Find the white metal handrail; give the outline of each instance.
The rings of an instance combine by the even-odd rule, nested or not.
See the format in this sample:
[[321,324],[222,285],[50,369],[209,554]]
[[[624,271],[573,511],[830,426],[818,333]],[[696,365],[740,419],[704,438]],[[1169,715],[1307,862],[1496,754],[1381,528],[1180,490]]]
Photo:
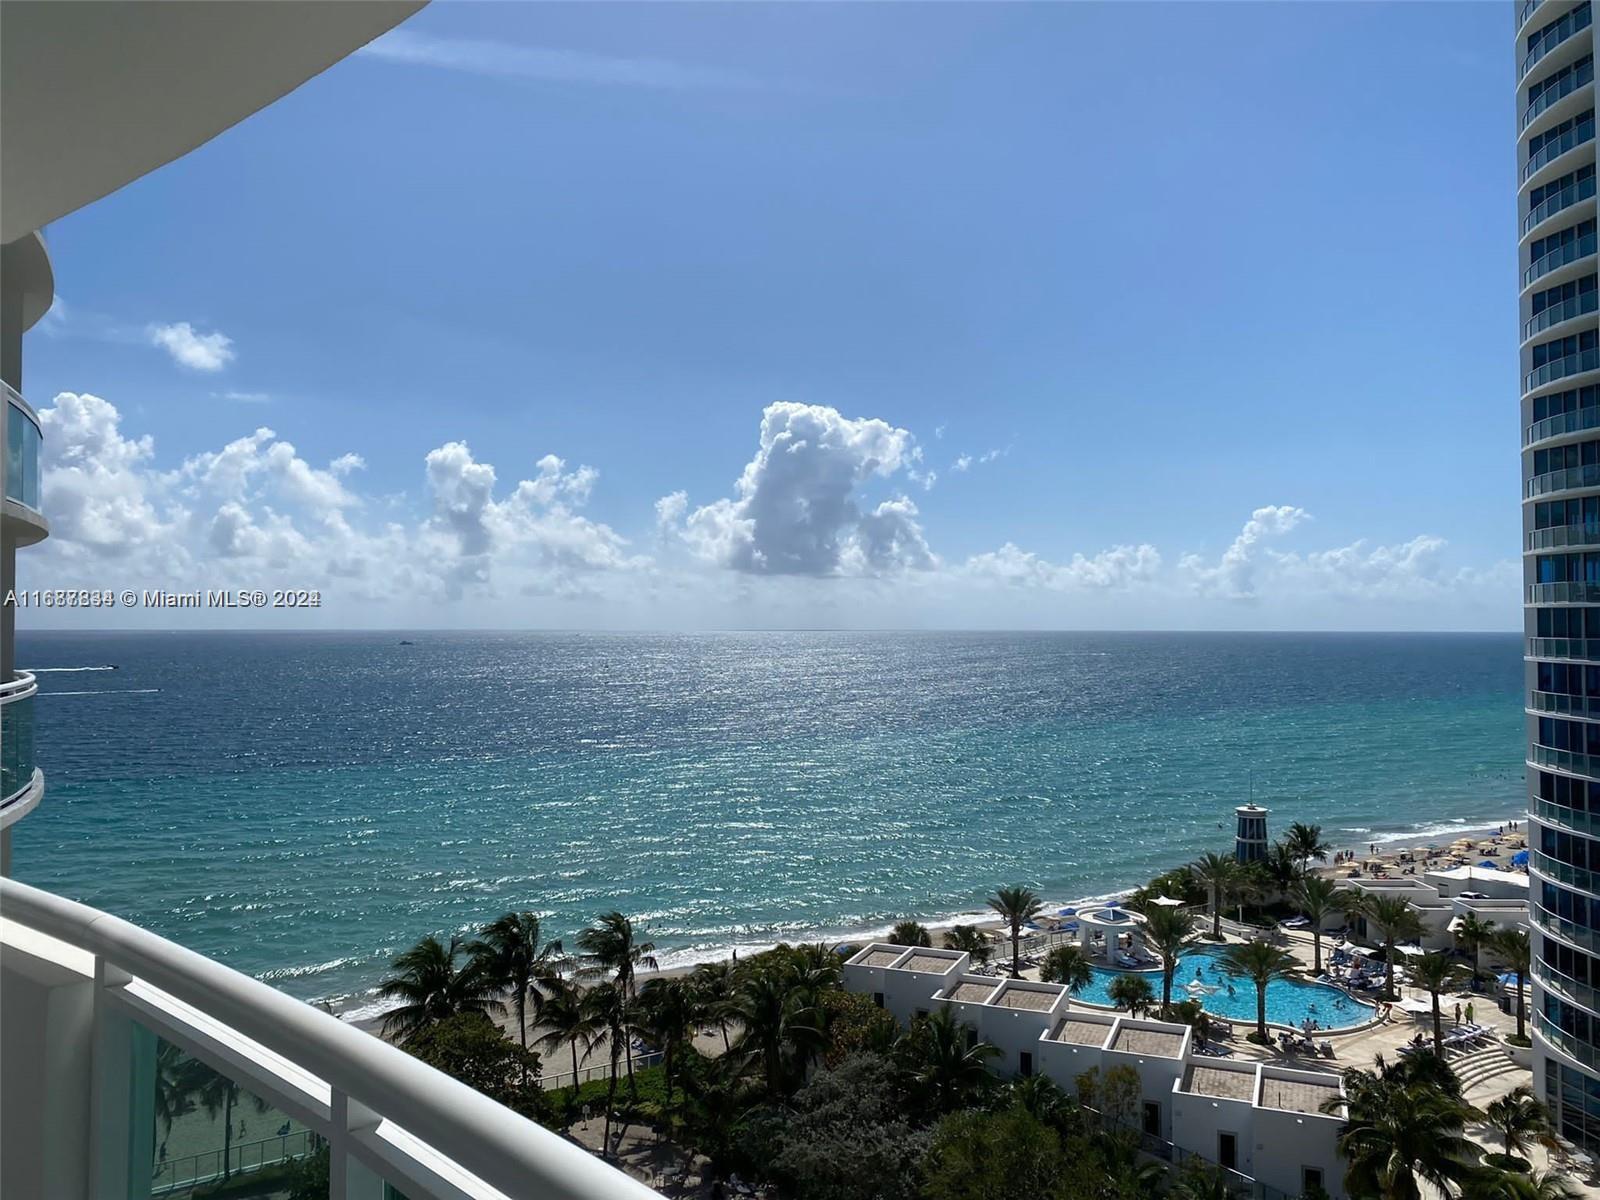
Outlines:
[[571,1143],[386,1042],[205,957],[114,916],[10,879],[0,879],[0,912],[6,919],[95,955],[109,965],[163,991],[309,1072],[366,1110],[397,1125],[464,1170],[512,1197],[653,1200],[657,1193]]
[[30,672],[18,671],[11,680],[0,682],[0,704],[27,698],[37,691],[35,676]]

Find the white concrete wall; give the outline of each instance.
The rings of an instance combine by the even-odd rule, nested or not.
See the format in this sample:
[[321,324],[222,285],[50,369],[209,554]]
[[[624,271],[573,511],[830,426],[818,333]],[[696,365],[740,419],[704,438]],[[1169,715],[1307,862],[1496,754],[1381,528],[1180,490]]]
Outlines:
[[[1322,1170],[1322,1186],[1333,1200],[1345,1200],[1344,1165],[1336,1149],[1340,1118],[1259,1107],[1255,1110],[1254,1178],[1293,1197],[1303,1192],[1304,1168],[1310,1167]],[[1266,1067],[1263,1072],[1280,1078],[1313,1077],[1309,1073]]]
[[[1236,1161],[1232,1169],[1254,1177],[1254,1122],[1255,1110],[1251,1101],[1192,1094],[1181,1090],[1181,1083],[1171,1095],[1171,1140],[1178,1146],[1220,1163],[1220,1133],[1234,1133],[1236,1144]],[[1254,1077],[1253,1070],[1244,1073]]]
[[0,989],[4,1019],[0,1021],[0,1188],[0,1196],[35,1197],[78,1196],[87,1193],[93,1029],[93,983],[66,972],[29,961],[8,949],[0,962]]

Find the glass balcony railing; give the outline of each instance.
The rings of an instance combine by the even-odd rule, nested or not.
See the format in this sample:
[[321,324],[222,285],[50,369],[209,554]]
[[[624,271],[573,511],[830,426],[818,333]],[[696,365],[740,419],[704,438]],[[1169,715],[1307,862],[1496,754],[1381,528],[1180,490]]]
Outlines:
[[1528,604],[1600,604],[1600,583],[1578,581],[1574,582],[1542,583],[1530,585],[1528,589]]
[[1525,235],[1545,220],[1571,206],[1593,197],[1596,191],[1596,182],[1593,176],[1568,185],[1532,208],[1523,220],[1521,233]]
[[1575,467],[1559,469],[1530,477],[1525,484],[1525,497],[1529,498],[1570,489],[1600,486],[1600,464],[1586,464]]
[[1600,524],[1589,525],[1580,524],[1554,527],[1531,531],[1527,536],[1527,549],[1531,551],[1600,545]]
[[1549,306],[1536,313],[1524,324],[1522,337],[1524,341],[1544,330],[1576,317],[1596,312],[1600,298],[1600,293],[1591,290]]
[[1534,1016],[1538,1032],[1553,1046],[1590,1068],[1600,1067],[1600,1050],[1581,1041],[1574,1035],[1563,1030],[1542,1013],[1535,1011]]
[[1600,716],[1600,696],[1592,697],[1537,691],[1530,692],[1529,708],[1539,712],[1566,715],[1589,716]]
[[1553,437],[1594,428],[1600,425],[1600,406],[1592,406],[1559,414],[1534,422],[1525,430],[1525,444],[1529,445]]
[[1573,831],[1588,834],[1600,834],[1600,815],[1578,811],[1540,799],[1534,802],[1533,812],[1540,820],[1552,823]]
[[1525,130],[1539,116],[1568,95],[1594,80],[1592,60],[1572,68],[1552,85],[1546,88],[1527,105],[1520,120],[1519,130]]
[[1579,888],[1592,894],[1600,895],[1600,873],[1568,864],[1538,851],[1532,851],[1530,856],[1532,865],[1544,876],[1568,886]]
[[21,504],[35,511],[40,510],[39,487],[40,478],[39,461],[42,436],[37,419],[32,410],[16,391],[6,384],[6,461],[5,498]]
[[1600,932],[1559,916],[1535,901],[1530,907],[1536,924],[1553,932],[1580,947],[1600,953]]
[[1522,280],[1524,288],[1553,271],[1572,262],[1595,254],[1597,246],[1596,235],[1592,233],[1582,237],[1576,238],[1546,253],[1532,263],[1524,273]]
[[[1569,659],[1589,661],[1600,661],[1600,639],[1534,637],[1528,640],[1528,656],[1537,659]],[[1538,586],[1565,586],[1561,585],[1533,585]]]
[[1532,975],[1546,988],[1559,994],[1568,1000],[1592,1011],[1600,1012],[1600,990],[1592,986],[1556,970],[1548,962],[1536,961],[1532,965]]
[[1520,30],[1543,1],[1544,0],[1522,0],[1516,11],[1516,28]]
[[1536,368],[1525,377],[1524,390],[1526,392],[1573,375],[1600,369],[1600,349],[1590,349],[1551,360]]
[[1533,153],[1525,164],[1520,179],[1525,182],[1541,169],[1562,155],[1582,144],[1593,141],[1595,133],[1594,119],[1590,117],[1557,138],[1546,143]]
[[12,680],[0,687],[0,809],[29,786],[35,771],[34,696],[36,689],[34,676],[22,671]]
[[1585,3],[1554,23],[1536,38],[1523,58],[1518,74],[1519,81],[1527,75],[1529,71],[1555,49],[1575,34],[1588,27],[1591,22],[1591,4]]

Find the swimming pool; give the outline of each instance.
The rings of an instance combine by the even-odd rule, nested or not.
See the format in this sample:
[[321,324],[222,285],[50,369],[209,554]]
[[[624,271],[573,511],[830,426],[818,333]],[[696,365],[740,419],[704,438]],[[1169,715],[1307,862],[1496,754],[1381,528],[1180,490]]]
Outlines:
[[[1363,1024],[1372,1019],[1376,1011],[1374,1004],[1352,998],[1336,988],[1323,984],[1290,979],[1273,981],[1267,988],[1266,1013],[1268,1022],[1300,1027],[1308,1015],[1323,1029],[1341,1029]],[[1227,1020],[1253,1024],[1256,1019],[1256,988],[1248,979],[1231,976],[1221,967],[1219,948],[1204,948],[1188,951],[1180,960],[1173,979],[1173,1003],[1189,998],[1187,985],[1196,979],[1217,990],[1199,997],[1209,1013]],[[1087,1003],[1111,1006],[1107,990],[1111,981],[1126,972],[1095,966],[1091,983],[1073,994]],[[1150,982],[1159,1000],[1161,978],[1159,971],[1141,972]]]

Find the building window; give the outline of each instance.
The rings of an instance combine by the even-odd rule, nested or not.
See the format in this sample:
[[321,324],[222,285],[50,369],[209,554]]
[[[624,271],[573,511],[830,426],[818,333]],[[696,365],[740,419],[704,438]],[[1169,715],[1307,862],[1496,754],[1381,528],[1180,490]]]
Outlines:
[[1324,1190],[1323,1180],[1324,1176],[1322,1168],[1302,1167],[1302,1193],[1306,1195],[1321,1194]]

